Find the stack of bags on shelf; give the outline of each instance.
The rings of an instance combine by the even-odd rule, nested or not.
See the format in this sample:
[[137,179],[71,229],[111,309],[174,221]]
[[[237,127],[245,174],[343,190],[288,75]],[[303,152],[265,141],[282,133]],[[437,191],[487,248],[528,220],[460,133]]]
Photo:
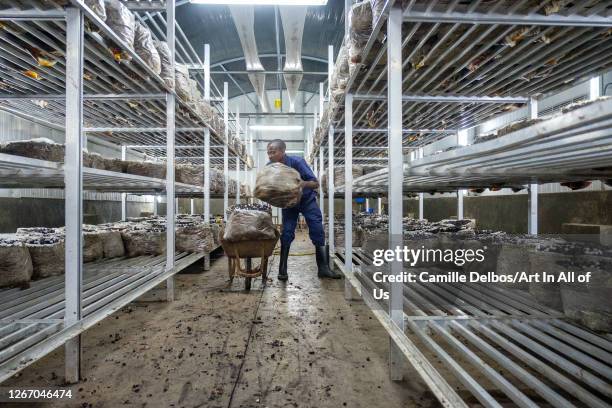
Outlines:
[[[343,165],[341,166],[334,167],[334,187],[339,187],[345,185],[345,168]],[[359,165],[353,164],[352,169],[353,180],[364,175],[365,171],[364,167]],[[328,191],[328,172],[330,171],[326,170],[321,178],[324,193],[327,195]]]
[[[63,275],[65,270],[65,228],[19,228],[15,234],[0,234],[0,287],[27,287],[30,281],[53,276]],[[120,222],[97,225],[83,225],[83,262],[87,263],[104,259],[141,256],[161,255],[166,253],[166,221],[164,217],[131,218],[124,222]],[[207,253],[219,246],[219,225],[206,223],[201,216],[177,215],[176,222],[176,252]]]
[[[175,63],[175,68],[173,73],[170,57],[170,52],[167,42],[155,39],[150,29],[144,24],[136,20],[135,16],[120,0],[85,0],[85,4],[103,21],[108,25],[123,43],[111,46],[110,51],[116,61],[128,63],[131,59],[130,54],[124,50],[123,46],[133,49],[149,68],[163,80],[167,87],[174,89],[179,97],[206,122],[210,124],[213,130],[219,135],[224,135],[224,123],[208,102],[203,101],[196,81],[190,78],[188,66],[180,63]],[[193,116],[190,111],[182,111],[185,116]],[[198,116],[193,119],[198,120]]]
[[[85,167],[160,179],[166,179],[166,164],[162,162],[146,161],[135,161],[106,158],[98,154],[83,151],[83,166]],[[45,138],[13,141],[0,143],[0,153],[8,154],[41,160],[62,163],[65,157],[65,146]],[[198,186],[203,186],[204,180],[204,165],[179,164],[175,166],[175,182]],[[223,173],[211,167],[210,172],[210,191],[214,194],[223,194],[225,183]],[[230,192],[236,192],[237,184],[235,180],[230,180]],[[250,195],[249,189],[243,185],[240,191],[245,195]]]
[[[352,5],[349,15],[349,33],[340,48],[332,74],[330,84],[330,102],[325,111],[321,112],[321,119],[319,127],[315,131],[314,138],[314,144],[319,145],[326,133],[330,123],[333,119],[332,114],[344,103],[343,98],[350,77],[354,75],[356,69],[362,62],[362,53],[371,35],[373,27],[377,22],[385,5],[385,0],[364,0]],[[310,158],[311,164],[316,159],[313,152]]]

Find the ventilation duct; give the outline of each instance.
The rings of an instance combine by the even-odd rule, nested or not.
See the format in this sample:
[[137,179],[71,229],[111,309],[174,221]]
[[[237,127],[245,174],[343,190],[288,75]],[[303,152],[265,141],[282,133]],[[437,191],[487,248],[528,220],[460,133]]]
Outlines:
[[265,75],[263,66],[259,58],[254,29],[254,6],[229,6],[240,40],[243,49],[247,71],[250,72],[248,76],[253,86],[258,97],[261,108],[263,112],[269,112],[269,105],[265,89]]
[[283,75],[287,88],[291,114],[295,112],[295,106],[297,95],[303,75],[302,56],[302,44],[304,27],[307,9],[307,7],[285,6],[279,8],[281,16],[284,33],[286,56]]

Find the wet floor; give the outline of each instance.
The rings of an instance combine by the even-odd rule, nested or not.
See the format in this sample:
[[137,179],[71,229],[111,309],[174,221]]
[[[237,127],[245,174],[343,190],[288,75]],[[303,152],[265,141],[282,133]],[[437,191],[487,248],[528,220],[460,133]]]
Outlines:
[[[385,332],[363,302],[344,300],[344,281],[322,281],[317,278],[313,247],[305,234],[298,234],[289,261],[289,283],[276,281],[278,260],[273,258],[269,286],[262,291],[260,279],[254,281],[250,292],[242,292],[243,280],[237,279],[230,291],[225,290],[227,279],[227,262],[225,258],[214,259],[211,271],[177,275],[175,302],[136,302],[86,332],[83,337],[83,382],[72,386],[73,400],[34,406],[73,407],[116,407],[120,406],[161,407],[424,407],[437,406],[431,394],[410,368],[406,368],[406,380],[396,383],[389,380],[387,368],[388,339]],[[55,387],[63,382],[63,352],[59,350],[25,370],[17,377],[2,385],[26,388]]]

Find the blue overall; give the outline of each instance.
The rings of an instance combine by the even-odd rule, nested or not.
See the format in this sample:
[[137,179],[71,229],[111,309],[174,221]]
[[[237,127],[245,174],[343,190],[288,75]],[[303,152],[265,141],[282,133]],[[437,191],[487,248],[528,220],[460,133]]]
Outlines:
[[[301,200],[297,206],[282,210],[282,225],[281,244],[289,246],[295,238],[295,230],[297,225],[299,213],[302,213],[308,226],[310,239],[315,246],[324,246],[325,242],[322,215],[316,199],[317,193],[312,189],[304,187]],[[296,170],[304,181],[317,181],[316,177],[304,159],[300,157],[289,156],[285,155],[283,161],[284,164]]]

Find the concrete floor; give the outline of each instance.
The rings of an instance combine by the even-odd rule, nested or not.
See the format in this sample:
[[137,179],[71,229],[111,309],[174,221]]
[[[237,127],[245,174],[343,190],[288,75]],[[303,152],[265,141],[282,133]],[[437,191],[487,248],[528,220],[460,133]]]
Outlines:
[[[30,405],[38,407],[110,407],[127,406],[150,407],[383,407],[435,407],[439,405],[413,370],[407,367],[405,381],[396,383],[390,381],[387,372],[388,340],[386,334],[362,301],[346,302],[343,297],[344,281],[319,281],[313,255],[290,256],[289,265],[289,281],[286,285],[276,281],[277,259],[272,262],[272,279],[265,291],[261,291],[261,280],[254,281],[251,293],[242,292],[243,280],[236,280],[231,291],[223,291],[227,278],[227,265],[225,257],[214,261],[210,272],[178,275],[177,280],[177,300],[173,302],[139,302],[131,305],[84,334],[83,382],[70,387],[74,394],[74,400]],[[24,388],[57,387],[63,384],[63,351],[59,350],[27,369],[3,385]],[[291,250],[297,254],[312,253],[314,249],[304,234],[299,234]]]

